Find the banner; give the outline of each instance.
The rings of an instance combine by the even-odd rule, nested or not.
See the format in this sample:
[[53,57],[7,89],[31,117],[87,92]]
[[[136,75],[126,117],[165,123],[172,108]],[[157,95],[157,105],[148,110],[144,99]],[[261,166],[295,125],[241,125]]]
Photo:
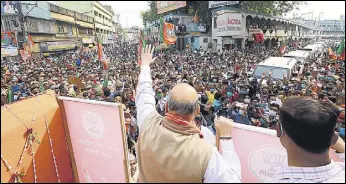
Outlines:
[[168,23],[164,21],[163,20],[161,17],[160,22],[160,28],[162,28],[162,32],[159,33],[163,34],[159,37],[162,39],[163,39],[163,43],[168,44],[166,45],[170,45],[175,44],[175,43],[177,39],[177,37],[175,35],[175,31],[174,27],[175,28],[174,24]]
[[95,43],[95,38],[93,37],[82,37],[82,43],[85,44],[90,44]]
[[[242,175],[242,183],[255,183],[259,182],[261,183],[270,181],[276,173],[280,171],[282,167],[288,165],[287,160],[287,154],[285,148],[281,145],[280,140],[276,135],[276,131],[257,127],[239,124],[235,123],[235,127],[232,131],[232,136],[234,141],[235,149],[239,157],[241,163]],[[334,161],[342,161],[334,151],[331,151],[331,156]],[[243,141],[248,139],[251,138],[251,141]]]
[[263,34],[263,31],[260,29],[249,29],[248,33],[249,35],[256,34]]
[[15,32],[8,31],[6,32],[1,32],[1,47],[6,47],[8,46],[13,47],[17,47],[17,41]]
[[62,109],[65,130],[68,132],[67,143],[69,147],[71,160],[73,160],[72,165],[76,183],[103,183],[107,182],[114,183],[127,183],[129,180],[129,174],[127,154],[127,144],[122,106],[119,104],[64,97],[58,97],[59,104]]
[[58,51],[68,50],[72,50],[76,48],[76,46],[75,42],[71,41],[64,41],[60,42],[48,42],[40,43],[40,48],[41,52]]
[[212,32],[213,36],[241,36],[242,28],[242,23],[243,25],[242,18],[242,14],[234,13],[226,13],[221,15],[220,15],[213,18],[213,20],[212,24],[213,28]]
[[18,1],[1,1],[1,14],[13,14],[18,13]]
[[157,5],[156,3],[157,9],[157,14],[161,14],[167,12],[184,7],[186,6],[186,1],[156,1]]
[[214,8],[222,6],[234,5],[239,4],[239,1],[209,1],[209,8]]
[[202,23],[196,23],[190,22],[192,23],[188,23],[187,30],[189,32],[206,32],[206,24]]
[[1,47],[1,57],[7,57],[16,56],[18,55],[18,51],[17,47],[14,47],[8,46],[6,47]]

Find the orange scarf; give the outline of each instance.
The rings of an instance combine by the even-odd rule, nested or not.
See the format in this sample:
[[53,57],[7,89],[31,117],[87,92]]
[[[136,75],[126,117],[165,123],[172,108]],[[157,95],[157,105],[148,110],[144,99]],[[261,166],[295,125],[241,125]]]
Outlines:
[[167,113],[166,114],[161,124],[163,126],[169,130],[173,132],[178,133],[184,135],[192,135],[198,133],[201,139],[203,136],[200,129],[197,126],[195,122],[189,122],[181,118],[171,114]]

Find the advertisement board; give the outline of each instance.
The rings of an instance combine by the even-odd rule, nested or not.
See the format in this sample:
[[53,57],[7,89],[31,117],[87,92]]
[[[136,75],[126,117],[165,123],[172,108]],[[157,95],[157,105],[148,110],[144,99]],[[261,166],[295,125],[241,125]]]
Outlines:
[[13,14],[18,13],[18,1],[1,1],[1,14]]
[[184,7],[186,6],[186,1],[156,1],[157,5],[156,3],[157,9],[157,13],[160,14],[167,12]]
[[1,57],[7,57],[16,56],[18,55],[18,51],[17,47],[8,46],[6,47],[1,47]]
[[65,41],[63,42],[50,42],[40,43],[40,48],[41,52],[56,51],[68,50],[72,50],[76,48],[76,43],[72,41]]
[[192,23],[188,23],[187,30],[187,32],[206,32],[206,24],[202,23],[194,23],[190,22]]
[[242,31],[242,23],[243,25],[242,18],[242,14],[236,13],[227,13],[223,14],[213,17],[212,28],[213,26],[212,32],[213,36],[240,36]]
[[234,5],[239,4],[239,1],[209,1],[209,8],[214,8],[222,6]]
[[[276,135],[276,131],[257,127],[239,124],[235,123],[235,127],[232,131],[232,135],[234,142],[235,149],[239,157],[241,163],[242,181],[244,183],[263,183],[271,181],[276,173],[280,172],[281,168],[288,165],[287,158],[287,154],[285,148],[281,145],[280,140]],[[344,158],[340,158],[334,151],[330,151],[331,158],[335,161],[340,162]],[[251,136],[251,141],[243,141],[250,138]]]
[[82,43],[85,44],[90,44],[95,43],[95,41],[94,37],[82,37]]
[[67,133],[67,143],[69,147],[73,171],[76,183],[128,183],[129,174],[127,156],[127,148],[125,128],[122,106],[119,104],[80,99],[65,97],[58,97],[59,104],[62,109],[63,115],[64,126]]
[[4,32],[1,32],[1,47],[6,47],[8,46],[13,47],[17,47],[17,42],[16,35],[14,31],[10,32],[12,31],[8,31]]

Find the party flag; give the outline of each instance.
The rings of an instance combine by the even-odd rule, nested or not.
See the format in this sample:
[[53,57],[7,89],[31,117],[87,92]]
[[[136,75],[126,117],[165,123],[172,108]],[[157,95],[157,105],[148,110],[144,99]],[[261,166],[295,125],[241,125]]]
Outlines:
[[345,50],[344,45],[344,41],[343,39],[339,46],[337,50],[337,55],[341,55],[343,51],[344,53]]
[[7,98],[7,102],[8,104],[13,102],[14,100],[14,95],[12,90],[12,86],[9,86],[8,91]]
[[138,64],[141,64],[142,62],[141,54],[143,49],[146,47],[146,43],[144,35],[143,30],[140,30],[139,46],[138,47]]
[[169,23],[165,22],[161,17],[160,22],[160,41],[168,45],[171,45],[176,43],[177,37],[175,35],[175,28],[174,24]]
[[283,44],[280,48],[280,53],[283,54],[285,53],[287,46],[286,48],[286,44]]

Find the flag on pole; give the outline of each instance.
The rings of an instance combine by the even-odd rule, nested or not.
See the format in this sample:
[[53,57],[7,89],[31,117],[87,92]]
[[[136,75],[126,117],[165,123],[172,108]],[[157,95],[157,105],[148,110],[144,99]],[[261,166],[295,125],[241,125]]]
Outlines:
[[336,60],[337,58],[336,54],[335,54],[331,48],[329,46],[328,50],[330,59]]
[[196,9],[195,15],[193,21],[195,23],[199,23],[199,18],[197,14],[197,10]]
[[345,60],[345,47],[344,43],[345,45],[344,41],[346,40],[343,39],[339,46],[337,50],[337,55],[338,55],[340,60]]
[[9,86],[8,89],[7,99],[7,103],[12,103],[14,100],[14,95],[12,90],[12,86]]
[[283,44],[280,48],[280,53],[283,54],[285,53],[287,46],[286,48],[286,44]]
[[140,66],[142,62],[141,57],[142,50],[146,47],[146,43],[143,31],[141,28],[140,33],[139,43],[138,50],[138,63]]
[[344,40],[343,39],[339,46],[337,50],[337,55],[341,55],[342,53],[342,51],[343,53],[345,49],[344,46],[345,42],[344,44]]
[[174,24],[169,23],[165,22],[161,17],[160,22],[160,40],[161,44],[162,42],[168,45],[171,45],[176,43],[177,37],[175,35],[175,28]]
[[103,51],[102,42],[102,38],[100,37],[98,37],[97,41],[98,55],[98,60],[101,61],[103,56]]

